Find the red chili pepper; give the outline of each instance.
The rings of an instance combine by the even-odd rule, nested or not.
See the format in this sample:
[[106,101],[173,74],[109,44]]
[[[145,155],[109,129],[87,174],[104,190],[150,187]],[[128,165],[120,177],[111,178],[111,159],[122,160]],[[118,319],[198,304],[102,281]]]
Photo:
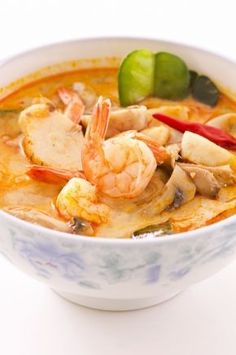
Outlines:
[[181,132],[189,131],[195,133],[204,137],[215,143],[220,146],[232,150],[236,150],[236,139],[232,136],[224,131],[218,128],[211,126],[205,125],[200,123],[192,122],[181,121],[160,113],[156,113],[152,115],[156,119],[160,121]]

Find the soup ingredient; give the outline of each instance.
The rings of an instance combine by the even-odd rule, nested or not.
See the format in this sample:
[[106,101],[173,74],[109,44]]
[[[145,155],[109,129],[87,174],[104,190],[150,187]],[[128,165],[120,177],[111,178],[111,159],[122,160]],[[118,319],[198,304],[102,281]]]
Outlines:
[[189,71],[185,63],[182,59],[177,56],[170,53],[164,52],[160,52],[155,55],[155,74],[154,91],[155,95],[161,98],[166,99],[174,100],[175,99],[182,99],[188,95],[188,90],[190,79]]
[[170,130],[168,127],[164,126],[160,126],[156,127],[153,127],[147,128],[141,131],[142,134],[146,135],[154,140],[156,140],[157,143],[161,145],[165,145],[167,144],[170,137]]
[[207,125],[218,128],[228,133],[234,137],[236,137],[236,113],[232,112],[231,112],[213,118],[206,123],[206,125]]
[[164,187],[162,195],[155,201],[152,201],[151,204],[153,209],[153,213],[157,214],[161,212],[166,209],[170,211],[175,209],[187,202],[193,199],[195,195],[196,189],[195,185],[187,174],[180,166],[176,165],[173,171],[171,176]]
[[154,54],[150,51],[146,49],[142,49],[140,50],[136,50],[130,53],[122,62],[119,70],[118,81],[119,98],[122,106],[127,106],[135,104],[146,97],[153,94],[154,82]]
[[14,216],[20,218],[24,220],[32,223],[41,225],[45,227],[63,232],[71,233],[71,229],[64,221],[57,218],[53,217],[48,214],[33,207],[27,206],[12,206],[8,207],[4,207],[3,209],[4,211],[9,213]]
[[72,178],[63,188],[59,194],[56,201],[56,206],[59,212],[65,219],[70,220],[73,218],[80,218],[86,221],[91,222],[98,224],[107,222],[109,217],[109,207],[99,202],[97,197],[96,188],[87,181],[83,179],[79,178]]
[[229,164],[235,170],[235,163],[236,157],[231,153],[227,150],[219,146],[207,139],[197,134],[187,131],[183,135],[181,146],[181,152],[182,158],[193,163],[197,164],[201,164],[209,166],[217,166]]
[[[142,105],[137,105],[133,106],[130,106],[126,108],[113,109],[110,113],[110,118],[108,127],[106,135],[106,138],[108,138],[128,130],[135,130],[139,131],[147,127],[149,121],[147,113],[147,108]],[[83,115],[81,119],[83,126],[87,127],[89,123],[92,118],[92,115]]]
[[91,223],[88,222],[79,218],[75,217],[69,223],[69,225],[73,232],[76,234],[91,235],[91,236],[94,235],[94,229]]
[[24,133],[23,148],[26,155],[33,163],[40,165],[45,165],[54,168],[73,170],[76,171],[81,170],[81,151],[84,140],[83,134],[80,126],[74,122],[63,113],[55,109],[53,105],[45,103],[46,104],[35,104],[22,111],[19,117],[19,123],[23,133]]
[[205,104],[213,107],[217,104],[219,97],[219,92],[216,86],[207,76],[201,75],[195,78],[193,83],[192,86],[192,96],[197,100]]
[[193,200],[181,206],[180,208],[173,211],[170,217],[172,226],[175,232],[183,232],[196,229],[211,223],[212,219],[224,212],[235,208],[236,200],[230,202],[224,203],[215,199],[209,199],[205,197],[201,196],[196,196]]
[[85,106],[85,110],[86,112],[90,112],[90,111],[96,103],[96,102],[98,98],[96,92],[88,85],[86,85],[82,82],[75,82],[73,85],[73,89],[76,91],[83,102]]
[[150,148],[154,155],[156,159],[156,161],[158,165],[162,164],[166,161],[169,160],[170,157],[168,153],[165,148],[158,143],[152,138],[140,132],[133,131],[131,130],[132,131],[127,131],[120,134],[119,137],[127,137],[132,139],[132,138],[143,142]]
[[57,169],[44,166],[32,165],[27,173],[30,177],[36,180],[48,183],[57,184],[61,184],[65,183],[69,180],[74,177],[77,177],[84,178],[84,174],[82,172],[78,171],[79,172],[74,172],[69,170],[61,169]]
[[[234,179],[236,178],[235,174],[232,170],[229,165],[225,165],[213,167],[209,166],[200,165],[185,163],[179,163],[179,166],[191,175],[192,179],[193,178],[193,174],[191,174],[193,171],[193,169],[200,169],[211,173],[217,181],[220,187],[231,186],[229,185],[234,185],[236,180]],[[199,172],[200,174],[200,170],[198,170]],[[204,175],[201,176],[204,177]]]
[[193,122],[188,122],[174,119],[174,118],[164,115],[160,113],[156,113],[152,116],[158,120],[181,132],[185,132],[187,131],[196,133],[201,136],[206,138],[211,141],[222,147],[233,150],[236,150],[236,138],[235,138],[222,130],[218,128],[199,123]]
[[120,135],[105,141],[106,132],[109,123],[110,107],[110,100],[105,100],[100,97],[94,109],[93,116],[87,129],[86,134],[85,141],[82,152],[82,163],[85,176],[92,184],[96,186],[98,191],[110,197],[116,198],[120,197],[127,198],[132,198],[138,196],[145,190],[153,175],[157,166],[155,158],[152,152],[144,142],[126,136]]
[[198,73],[197,72],[193,70],[189,70],[190,79],[189,86],[191,90],[193,86],[195,81],[198,76]]
[[155,225],[150,225],[144,228],[138,230],[133,233],[133,239],[141,239],[148,238],[152,233],[152,237],[157,237],[165,235],[172,234],[173,232],[171,225],[169,221],[167,221],[167,222]]
[[206,169],[203,168],[193,164],[182,164],[181,166],[188,174],[193,181],[196,186],[198,192],[202,195],[211,198],[216,197],[220,189],[220,185],[217,180],[211,172]]
[[69,118],[75,123],[79,124],[81,118],[84,112],[85,108],[85,107],[77,92],[71,89],[65,88],[61,88],[58,90],[58,94],[63,103],[67,106],[66,107],[64,114]]

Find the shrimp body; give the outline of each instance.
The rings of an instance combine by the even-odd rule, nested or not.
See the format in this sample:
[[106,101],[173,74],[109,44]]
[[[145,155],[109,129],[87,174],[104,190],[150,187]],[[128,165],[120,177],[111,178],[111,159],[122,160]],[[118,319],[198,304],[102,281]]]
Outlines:
[[85,177],[93,184],[97,187],[98,191],[112,198],[132,198],[137,196],[143,192],[151,179],[157,166],[155,158],[150,148],[143,142],[139,140],[130,138],[129,136],[122,135],[105,140],[105,137],[109,121],[110,111],[110,101],[100,98],[94,110],[91,122],[86,132],[86,137],[82,152],[82,164]]
[[108,219],[109,215],[109,207],[104,204],[98,202],[98,200],[96,192],[96,188],[87,181],[83,179],[79,178],[72,178],[63,188],[59,194],[56,201],[56,206],[59,212],[65,219],[70,220],[74,217],[80,218],[97,224],[106,223]]

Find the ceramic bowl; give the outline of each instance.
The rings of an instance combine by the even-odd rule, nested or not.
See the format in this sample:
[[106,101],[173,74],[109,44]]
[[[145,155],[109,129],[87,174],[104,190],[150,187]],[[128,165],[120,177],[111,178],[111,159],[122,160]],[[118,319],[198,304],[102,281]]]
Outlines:
[[[75,236],[34,225],[0,211],[0,251],[17,267],[33,277],[46,283],[49,287],[68,300],[89,307],[107,310],[129,310],[143,308],[165,301],[190,286],[214,274],[230,262],[235,255],[236,245],[236,217],[231,217],[215,224],[193,231],[157,239],[143,240],[131,240],[96,238],[79,236]],[[166,50],[177,54],[184,58],[190,67],[202,73],[206,73],[216,81],[223,81],[226,86],[236,91],[236,65],[228,60],[217,55],[195,48],[173,43],[154,40],[122,38],[103,38],[97,39],[79,40],[51,45],[30,51],[19,55],[4,62],[0,67],[0,86],[6,85],[10,82],[46,66],[56,63],[74,59],[110,56],[122,56],[137,48],[149,48],[155,51]]]

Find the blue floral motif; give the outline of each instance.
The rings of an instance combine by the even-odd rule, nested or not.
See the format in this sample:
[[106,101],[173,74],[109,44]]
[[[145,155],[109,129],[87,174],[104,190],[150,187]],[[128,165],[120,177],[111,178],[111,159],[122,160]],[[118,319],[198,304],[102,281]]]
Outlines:
[[19,239],[15,239],[13,245],[14,243],[14,249],[18,251],[22,257],[26,259],[34,268],[40,276],[46,278],[50,278],[56,272],[61,276],[67,278],[65,279],[79,282],[81,278],[81,274],[84,269],[84,263],[81,257],[78,253],[68,252],[70,253],[61,253],[59,249],[55,245],[51,243],[44,244],[39,242],[35,242],[27,241]]
[[150,283],[155,283],[159,281],[160,273],[161,269],[161,265],[155,265],[151,266],[148,270],[147,277],[147,282]]

